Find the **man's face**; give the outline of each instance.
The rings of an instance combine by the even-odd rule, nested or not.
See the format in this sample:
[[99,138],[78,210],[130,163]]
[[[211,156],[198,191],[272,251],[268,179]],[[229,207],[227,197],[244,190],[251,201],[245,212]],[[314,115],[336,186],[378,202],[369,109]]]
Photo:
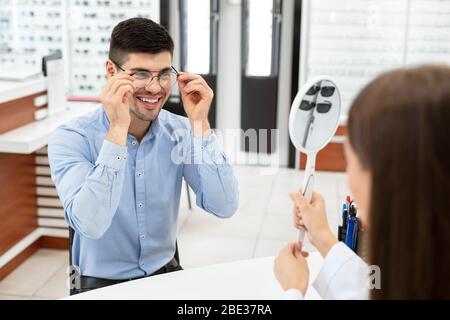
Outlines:
[[[162,52],[157,54],[139,53],[132,53],[128,54],[128,60],[120,67],[130,74],[144,70],[151,71],[151,76],[155,77],[144,87],[137,88],[132,97],[130,103],[130,110],[131,116],[144,121],[152,121],[156,119],[161,109],[168,99],[171,92],[171,85],[169,84],[161,86],[156,76],[162,72],[171,70],[172,62],[172,57],[170,52]],[[120,68],[115,70],[120,72]],[[140,82],[135,81],[135,85]]]

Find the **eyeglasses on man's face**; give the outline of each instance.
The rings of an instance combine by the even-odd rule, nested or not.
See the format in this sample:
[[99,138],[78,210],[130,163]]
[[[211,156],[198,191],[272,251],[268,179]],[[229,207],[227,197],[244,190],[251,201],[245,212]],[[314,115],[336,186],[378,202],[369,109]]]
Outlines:
[[[131,72],[130,75],[135,79],[134,84],[137,88],[142,88],[146,87],[151,84],[151,83],[155,77],[158,81],[159,85],[164,88],[168,88],[172,86],[176,81],[179,74],[177,70],[171,65],[171,69],[164,70],[157,75],[153,76],[153,73],[156,73],[158,71],[143,70],[139,70]],[[124,69],[117,63],[110,58],[110,59],[121,71],[128,72]]]

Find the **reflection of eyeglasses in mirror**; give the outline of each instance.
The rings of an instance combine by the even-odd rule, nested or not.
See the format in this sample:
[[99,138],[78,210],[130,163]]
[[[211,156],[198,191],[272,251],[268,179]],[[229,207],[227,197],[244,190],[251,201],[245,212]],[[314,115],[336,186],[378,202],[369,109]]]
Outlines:
[[304,100],[302,100],[299,109],[300,107],[301,110],[308,111],[316,107],[318,113],[327,113],[330,109],[332,105],[331,102],[327,101],[326,101],[319,103],[311,102]]
[[318,85],[314,85],[307,91],[306,95],[316,95],[319,90],[320,90],[321,95],[324,97],[329,97],[333,95],[335,90],[335,87],[333,86],[325,86],[321,87]]

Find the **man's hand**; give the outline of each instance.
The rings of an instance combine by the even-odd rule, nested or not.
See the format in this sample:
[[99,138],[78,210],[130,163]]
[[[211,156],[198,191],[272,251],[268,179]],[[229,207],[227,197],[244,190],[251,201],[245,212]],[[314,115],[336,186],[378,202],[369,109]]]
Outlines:
[[304,295],[305,295],[309,279],[309,269],[305,257],[307,257],[308,253],[300,251],[300,247],[298,243],[290,243],[283,248],[275,260],[274,267],[274,272],[277,279],[284,290],[291,289],[297,289]]
[[180,73],[177,80],[180,88],[180,92],[185,111],[190,121],[194,135],[201,138],[209,136],[211,130],[208,120],[208,114],[214,95],[213,91],[202,77],[198,75],[189,73]]
[[130,114],[130,106],[133,93],[135,89],[133,82],[134,79],[126,73],[121,73],[115,75],[108,79],[106,86],[103,89],[100,95],[100,99],[104,107],[108,117],[110,124],[109,130],[106,139],[121,146],[125,146],[127,137],[128,129],[131,121]]
[[306,228],[309,240],[319,251],[324,258],[333,245],[337,243],[338,241],[331,231],[328,223],[325,206],[325,202],[322,196],[318,193],[314,192],[310,203],[298,192],[296,193],[292,193],[290,196],[294,203],[293,216],[294,214],[294,224],[296,228]]

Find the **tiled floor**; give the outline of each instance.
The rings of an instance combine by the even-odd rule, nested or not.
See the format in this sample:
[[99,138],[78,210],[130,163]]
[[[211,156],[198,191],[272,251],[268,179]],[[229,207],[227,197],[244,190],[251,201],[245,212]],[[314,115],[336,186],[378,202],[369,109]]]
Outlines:
[[[180,210],[179,233],[178,241],[180,252],[180,259],[184,268],[251,258],[276,255],[283,245],[296,240],[297,232],[292,226],[292,206],[288,195],[300,187],[303,174],[296,170],[281,168],[275,175],[264,175],[265,171],[258,167],[236,166],[234,170],[239,181],[240,197],[240,209],[231,219],[219,219],[197,208],[190,212],[187,208],[187,198],[183,196]],[[41,249],[0,283],[0,299],[56,299],[68,295],[67,283],[68,251]],[[316,190],[325,196],[330,224],[333,230],[337,229],[340,203],[348,193],[345,174],[321,172],[316,175]],[[315,249],[309,245],[311,251]]]

